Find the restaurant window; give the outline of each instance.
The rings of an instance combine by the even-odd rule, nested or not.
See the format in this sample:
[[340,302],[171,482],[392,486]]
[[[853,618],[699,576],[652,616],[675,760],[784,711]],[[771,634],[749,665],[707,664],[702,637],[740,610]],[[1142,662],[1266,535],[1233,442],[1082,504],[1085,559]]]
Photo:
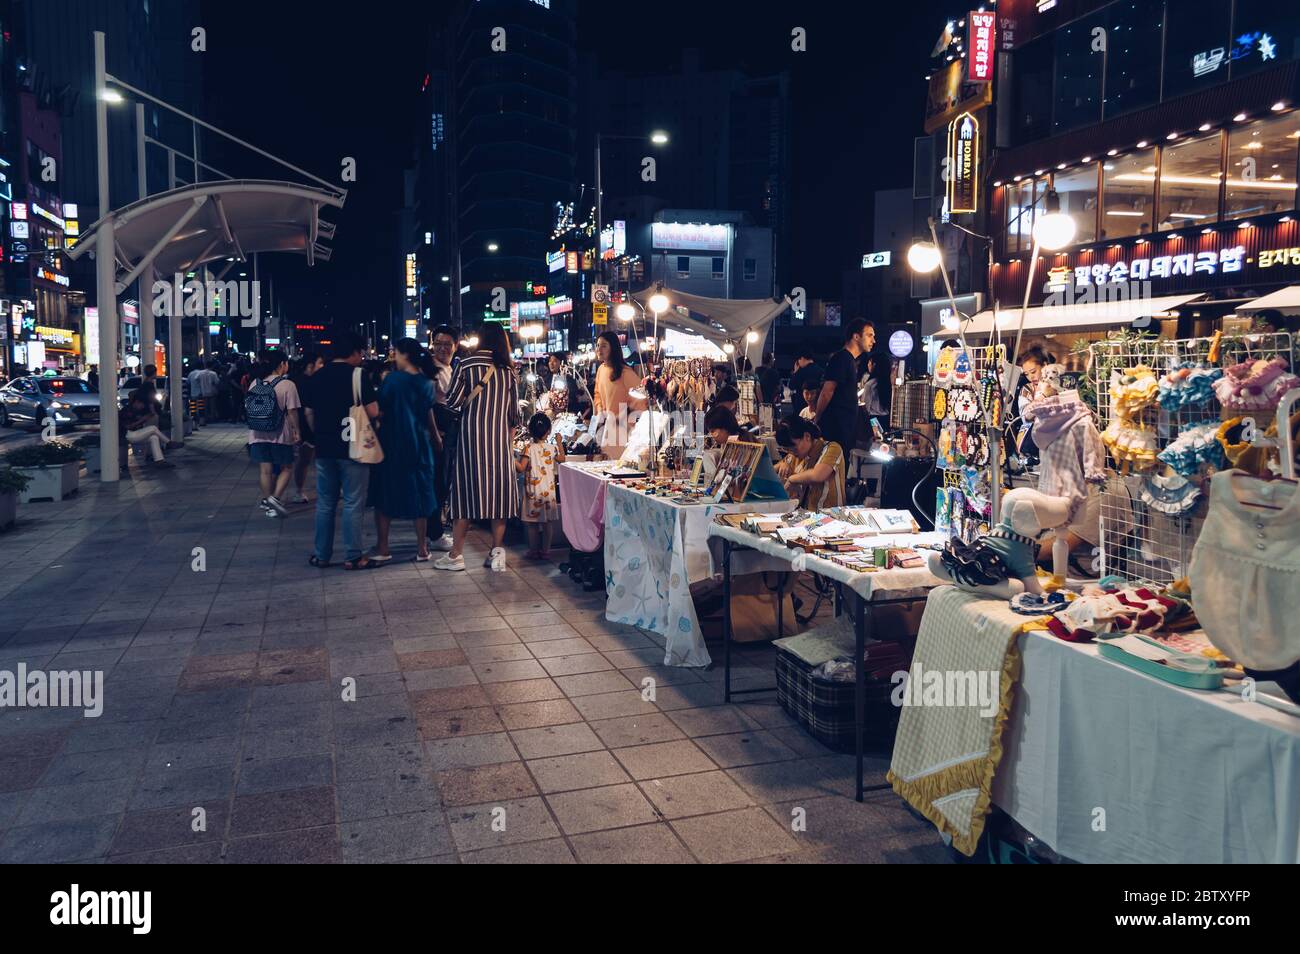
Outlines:
[[1168,5],[1166,24],[1163,99],[1167,100],[1226,81],[1229,77],[1230,54],[1232,49],[1230,34],[1231,4],[1222,0],[1178,0]]
[[1017,145],[1045,138],[1051,133],[1053,46],[1052,37],[1046,36],[1027,44],[1013,54],[1014,97],[1012,137]]
[[1151,148],[1120,156],[1108,158],[1103,162],[1103,214],[1098,239],[1111,239],[1151,233],[1156,162],[1155,148]]
[[1300,111],[1293,111],[1284,115],[1237,125],[1229,130],[1228,171],[1226,193],[1225,218],[1232,219],[1291,210],[1296,207],[1296,193],[1297,145],[1300,141]]
[[1033,217],[1033,179],[1025,179],[1018,183],[1013,183],[1008,187],[1007,250],[1011,252],[1030,249]]
[[677,270],[679,278],[690,278],[690,256],[677,256]]
[[1236,0],[1232,34],[1231,73],[1234,78],[1272,67],[1284,61],[1300,58],[1300,6],[1292,2],[1281,3],[1276,0]]
[[712,257],[712,277],[715,279],[721,279],[725,277],[724,267],[725,265],[723,257]]
[[1053,183],[1060,200],[1060,211],[1071,216],[1075,220],[1076,234],[1073,244],[1085,244],[1095,241],[1097,236],[1098,163],[1090,163],[1079,168],[1056,172],[1053,177]]
[[1105,99],[1103,109],[1106,118],[1120,115],[1156,103],[1160,92],[1160,58],[1163,24],[1163,0],[1124,0],[1107,9],[1107,33]]
[[1222,158],[1220,136],[1216,134],[1205,138],[1169,145],[1162,149],[1160,176],[1160,207],[1158,217],[1158,231],[1168,231],[1191,225],[1215,222],[1218,216]]
[[1094,39],[1094,31],[1103,29],[1103,17],[1099,14],[1076,21],[1055,31],[1055,83],[1053,131],[1059,132],[1099,122],[1101,117],[1102,81],[1105,55]]

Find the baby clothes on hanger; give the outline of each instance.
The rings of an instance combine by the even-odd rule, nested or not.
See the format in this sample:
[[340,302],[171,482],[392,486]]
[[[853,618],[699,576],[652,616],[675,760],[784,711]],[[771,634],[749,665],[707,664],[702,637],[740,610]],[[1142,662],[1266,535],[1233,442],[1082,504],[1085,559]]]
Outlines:
[[[1300,661],[1300,490],[1295,483],[1280,480],[1264,481],[1239,471],[1223,471],[1210,478],[1209,509],[1191,556],[1189,576],[1196,613],[1212,644],[1238,663],[1256,670],[1282,670]],[[1250,502],[1265,506],[1252,508]]]
[[1033,401],[1025,410],[1025,418],[1034,422],[1033,434],[1040,453],[1040,475],[1038,489],[1047,494],[1071,499],[1069,522],[1075,521],[1089,494],[1089,484],[1102,484],[1105,480],[1104,447],[1090,410],[1079,398],[1076,391],[1065,391],[1053,396]]
[[1279,356],[1268,360],[1262,359],[1243,362],[1227,369],[1222,377],[1214,383],[1214,390],[1224,408],[1234,411],[1258,411],[1275,409],[1286,391],[1300,384],[1300,379],[1287,371],[1287,362]]

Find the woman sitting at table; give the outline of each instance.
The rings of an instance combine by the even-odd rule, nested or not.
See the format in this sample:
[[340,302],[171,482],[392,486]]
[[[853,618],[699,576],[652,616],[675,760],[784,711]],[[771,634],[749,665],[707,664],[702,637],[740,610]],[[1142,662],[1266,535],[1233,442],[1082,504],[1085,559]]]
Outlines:
[[706,433],[717,447],[703,453],[703,475],[705,480],[711,479],[720,459],[723,445],[738,438],[741,433],[741,427],[732,411],[724,407],[715,407],[705,416],[704,427]]
[[785,423],[779,438],[790,451],[778,466],[778,473],[782,476],[787,493],[803,508],[812,511],[843,505],[845,498],[845,468],[843,452],[839,444],[824,439],[816,423],[792,416]]

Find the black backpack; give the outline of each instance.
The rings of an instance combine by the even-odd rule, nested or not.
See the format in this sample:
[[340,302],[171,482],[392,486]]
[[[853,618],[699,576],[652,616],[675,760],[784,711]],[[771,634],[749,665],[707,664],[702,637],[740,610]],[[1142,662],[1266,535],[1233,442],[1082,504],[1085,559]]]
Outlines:
[[283,426],[284,412],[277,398],[275,387],[284,377],[278,377],[271,381],[256,381],[250,387],[244,402],[245,416],[250,429],[257,432],[279,433]]

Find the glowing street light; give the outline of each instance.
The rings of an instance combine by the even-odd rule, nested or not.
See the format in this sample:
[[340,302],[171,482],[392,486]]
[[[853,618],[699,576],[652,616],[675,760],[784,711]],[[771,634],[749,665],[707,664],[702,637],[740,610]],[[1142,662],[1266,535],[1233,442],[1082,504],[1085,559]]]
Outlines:
[[635,308],[628,302],[624,301],[619,304],[615,310],[616,317],[620,320],[625,321],[631,321],[635,316]]
[[489,242],[486,247],[489,252],[497,252],[499,249],[499,245],[495,242]]
[[661,130],[657,130],[651,133],[650,140],[654,145],[666,145],[669,141],[669,137],[667,133]]
[[941,260],[940,252],[936,244],[932,242],[916,242],[908,249],[907,258],[909,266],[913,271],[924,274],[932,272],[939,267]]
[[1076,223],[1070,215],[1057,211],[1039,216],[1033,227],[1033,237],[1042,248],[1054,251],[1069,245],[1074,239],[1076,231]]
[[658,314],[667,310],[669,306],[669,301],[666,295],[658,292],[650,296],[648,303],[652,311]]

